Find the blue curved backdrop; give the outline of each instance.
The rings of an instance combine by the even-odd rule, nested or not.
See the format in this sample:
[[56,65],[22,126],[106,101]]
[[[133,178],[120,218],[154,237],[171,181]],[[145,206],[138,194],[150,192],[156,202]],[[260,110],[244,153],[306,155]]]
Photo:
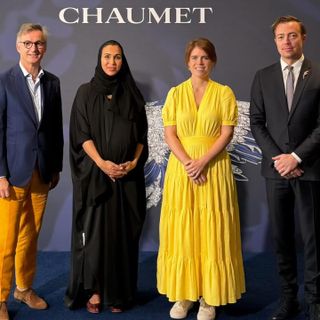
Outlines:
[[315,0],[264,0],[260,1],[246,0],[226,0],[222,1],[202,0],[156,0],[31,0],[27,2],[20,0],[12,0],[1,3],[0,20],[0,72],[17,63],[18,57],[15,48],[15,38],[19,25],[24,22],[36,22],[47,26],[50,33],[47,53],[43,63],[43,67],[59,76],[61,80],[64,115],[65,148],[64,169],[60,185],[50,194],[39,245],[40,250],[62,251],[69,250],[70,245],[72,189],[68,159],[68,125],[71,106],[77,87],[91,78],[97,61],[97,50],[101,43],[109,39],[117,39],[123,46],[133,73],[148,103],[147,108],[150,129],[149,140],[151,147],[150,157],[146,170],[148,201],[148,214],[141,242],[141,250],[158,250],[158,227],[161,199],[161,187],[165,167],[167,150],[162,139],[162,127],[160,113],[163,102],[170,87],[184,80],[189,76],[184,64],[184,49],[187,41],[200,36],[210,38],[216,46],[218,57],[218,63],[213,73],[213,78],[217,81],[231,86],[237,97],[240,113],[240,119],[233,142],[229,148],[237,181],[241,214],[243,247],[245,251],[261,251],[268,250],[270,246],[269,228],[264,186],[264,182],[260,175],[260,151],[256,146],[248,128],[248,114],[250,87],[255,71],[277,60],[278,56],[273,41],[270,25],[278,16],[290,14],[298,17],[305,22],[308,32],[304,55],[311,59],[320,61],[320,2]]

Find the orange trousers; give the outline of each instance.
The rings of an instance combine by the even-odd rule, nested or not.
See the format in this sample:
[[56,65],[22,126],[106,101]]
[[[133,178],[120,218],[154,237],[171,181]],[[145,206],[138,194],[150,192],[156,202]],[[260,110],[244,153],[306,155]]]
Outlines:
[[35,170],[30,181],[26,187],[10,187],[10,197],[5,199],[0,199],[0,302],[7,301],[9,296],[14,274],[15,272],[16,284],[19,288],[31,288],[36,269],[37,241],[41,227],[43,215],[48,197],[49,185],[42,182],[39,173]]

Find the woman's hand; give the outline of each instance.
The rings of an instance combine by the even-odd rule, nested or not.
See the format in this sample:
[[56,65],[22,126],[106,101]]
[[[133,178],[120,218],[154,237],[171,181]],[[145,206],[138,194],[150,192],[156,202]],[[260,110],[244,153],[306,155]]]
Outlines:
[[135,158],[134,160],[125,162],[125,163],[120,164],[121,167],[125,170],[126,174],[128,173],[135,168],[137,164],[137,160]]
[[107,160],[103,161],[99,167],[105,173],[110,177],[113,182],[117,179],[122,178],[135,168],[137,164],[137,160],[130,161],[124,162],[126,163],[116,164],[111,161]]
[[189,177],[197,184],[202,184],[206,182],[206,180],[207,182],[205,169],[206,165],[205,161],[201,159],[194,159],[196,160],[191,160],[187,161],[184,165],[186,171]]
[[198,178],[194,179],[193,178],[194,183],[198,185],[202,185],[202,184],[206,183],[207,179],[205,175],[204,174],[200,174]]
[[127,173],[124,166],[123,165],[119,165],[111,161],[103,159],[98,152],[93,141],[94,140],[86,140],[82,145],[82,146],[84,150],[88,155],[105,174],[108,175],[113,182],[117,179],[122,177],[127,174]]
[[127,173],[124,166],[120,164],[120,165],[114,163],[114,162],[107,160],[101,160],[103,161],[99,161],[98,166],[106,175],[108,175],[113,182],[117,179],[121,178],[127,174]]
[[184,165],[188,175],[196,184],[202,184],[207,181],[206,176],[207,172],[206,168],[209,163],[218,155],[223,151],[231,140],[233,136],[234,127],[230,125],[221,125],[220,135],[211,146],[207,152],[200,158],[195,160],[188,160],[183,162],[180,160]]

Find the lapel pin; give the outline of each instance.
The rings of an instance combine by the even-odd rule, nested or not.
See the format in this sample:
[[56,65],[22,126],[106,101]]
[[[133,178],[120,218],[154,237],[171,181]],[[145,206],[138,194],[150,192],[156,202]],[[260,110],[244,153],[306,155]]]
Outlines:
[[305,79],[305,77],[309,74],[309,70],[306,70],[303,74],[303,79]]

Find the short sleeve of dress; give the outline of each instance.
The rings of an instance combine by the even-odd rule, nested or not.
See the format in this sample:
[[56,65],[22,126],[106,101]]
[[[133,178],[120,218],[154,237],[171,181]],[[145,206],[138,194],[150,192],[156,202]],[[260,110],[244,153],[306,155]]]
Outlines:
[[226,86],[223,87],[222,100],[222,125],[236,126],[238,121],[238,109],[235,96],[233,92],[230,87]]
[[176,88],[174,87],[169,90],[164,106],[162,110],[162,114],[163,124],[165,126],[171,126],[176,125],[176,97],[175,99]]

